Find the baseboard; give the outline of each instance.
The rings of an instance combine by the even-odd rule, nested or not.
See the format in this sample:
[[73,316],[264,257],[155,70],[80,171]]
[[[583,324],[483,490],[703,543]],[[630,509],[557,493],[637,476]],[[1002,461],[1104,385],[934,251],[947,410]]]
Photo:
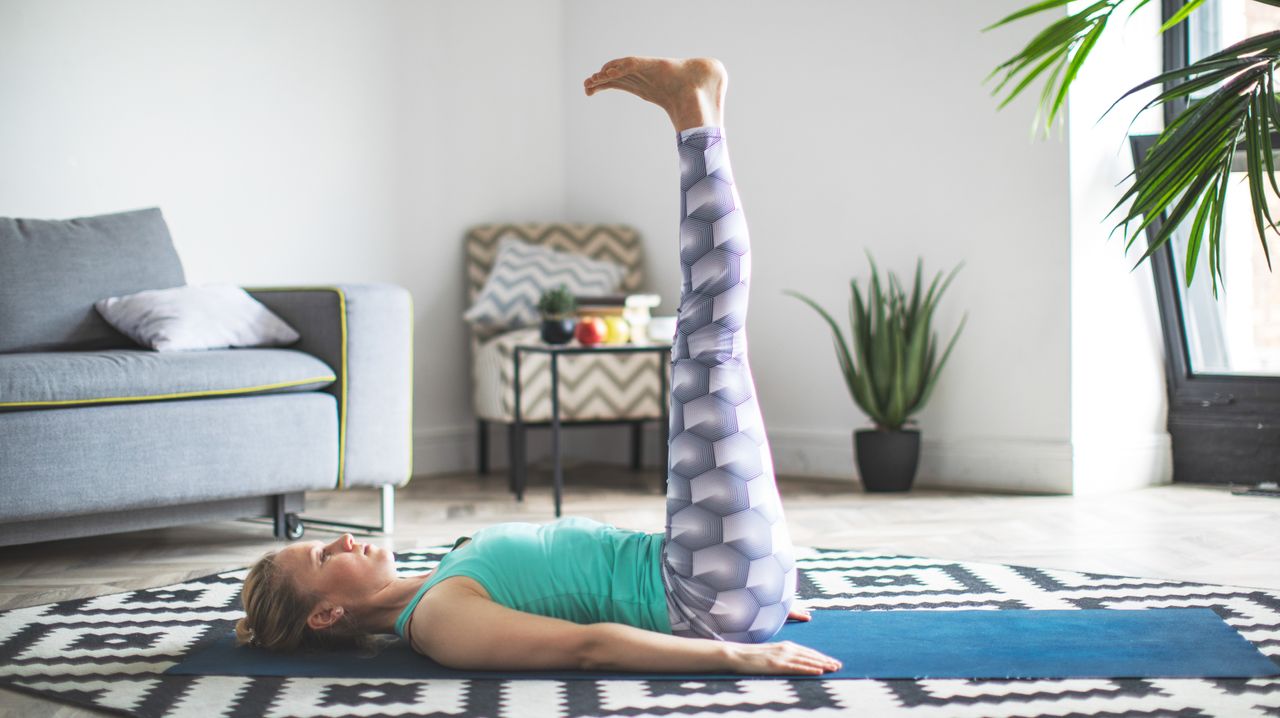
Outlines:
[[931,440],[926,438],[922,441],[921,464],[917,481],[919,486],[954,489],[1039,494],[1071,494],[1073,489],[1071,445],[1069,441],[1021,439],[980,438]]
[[[966,439],[931,439],[926,435],[922,441],[920,466],[916,482],[921,487],[1025,493],[1072,493],[1073,454],[1070,442],[988,438]],[[854,466],[851,431],[840,431],[778,428],[768,430],[776,473],[852,483],[857,482]],[[449,427],[422,429],[415,432],[415,475],[425,475],[476,470],[476,429],[474,424]],[[583,427],[564,432],[565,454],[575,460],[626,462],[628,456],[626,428],[615,427]],[[490,465],[496,469],[506,466],[506,430],[501,424],[490,427]],[[531,432],[528,449],[530,460],[538,461],[548,454],[546,429]],[[643,457],[647,465],[656,466],[658,458],[656,425],[646,427]],[[1130,465],[1139,465],[1138,451]]]
[[1172,442],[1169,432],[1161,432],[1125,437],[1110,437],[1099,440],[1076,440],[1073,447],[1074,493],[1080,495],[1115,492],[1171,483],[1173,471]]
[[[919,487],[1025,493],[1070,493],[1072,489],[1072,455],[1070,442],[1027,439],[976,438],[964,439],[931,439],[926,432],[922,438],[920,462],[915,484]],[[854,459],[852,431],[793,429],[769,429],[776,472],[780,474],[820,477],[853,482],[857,474]]]
[[[414,476],[476,471],[478,458],[478,429],[475,423],[456,426],[418,429],[414,433]],[[564,455],[575,461],[598,461],[623,463],[629,461],[629,426],[584,427],[567,427],[562,434]],[[494,423],[488,427],[490,467],[495,470],[505,469],[508,463],[507,425]],[[534,427],[528,432],[526,450],[529,461],[541,461],[550,456],[550,430],[546,427]],[[656,424],[646,425],[642,459],[646,465],[656,467],[659,459]]]

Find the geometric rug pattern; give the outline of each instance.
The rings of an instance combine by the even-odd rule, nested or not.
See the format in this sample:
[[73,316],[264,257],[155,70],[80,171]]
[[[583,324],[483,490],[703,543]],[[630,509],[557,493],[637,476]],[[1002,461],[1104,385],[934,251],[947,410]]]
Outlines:
[[[1280,717],[1280,679],[828,680],[742,677],[736,680],[405,680],[161,675],[188,652],[228,632],[240,614],[238,593],[244,569],[167,586],[0,612],[0,685],[56,700],[129,715],[211,718],[253,716],[342,717],[593,716],[881,716],[958,717],[1105,716]],[[837,550],[796,547],[799,598],[810,608],[869,610],[1209,608],[1280,665],[1280,593],[1256,589]],[[398,555],[398,570],[409,574],[429,571],[451,547],[442,546]]]

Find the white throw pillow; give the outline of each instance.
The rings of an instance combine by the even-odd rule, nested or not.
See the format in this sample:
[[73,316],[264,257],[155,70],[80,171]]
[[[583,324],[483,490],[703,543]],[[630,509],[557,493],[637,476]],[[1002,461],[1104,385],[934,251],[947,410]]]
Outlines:
[[463,315],[483,336],[537,323],[539,316],[536,306],[543,292],[563,284],[576,296],[610,295],[617,292],[627,270],[619,264],[530,244],[513,237],[500,239],[493,268],[474,304]]
[[279,346],[295,343],[301,336],[279,317],[241,288],[231,285],[202,285],[143,291],[129,295],[104,299],[95,303],[95,307],[108,323],[140,345],[159,351],[205,350],[233,347]]

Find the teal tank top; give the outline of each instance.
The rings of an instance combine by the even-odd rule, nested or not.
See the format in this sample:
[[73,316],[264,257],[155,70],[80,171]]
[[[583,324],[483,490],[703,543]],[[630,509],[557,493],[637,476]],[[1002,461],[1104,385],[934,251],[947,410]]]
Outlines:
[[437,582],[451,576],[469,576],[481,584],[496,603],[525,612],[582,623],[615,622],[668,634],[672,633],[660,563],[664,533],[647,533],[622,529],[582,517],[567,517],[546,525],[521,522],[500,523],[476,531],[469,541],[444,556],[429,579],[422,586],[396,621],[395,632],[404,638],[406,624],[424,594]]

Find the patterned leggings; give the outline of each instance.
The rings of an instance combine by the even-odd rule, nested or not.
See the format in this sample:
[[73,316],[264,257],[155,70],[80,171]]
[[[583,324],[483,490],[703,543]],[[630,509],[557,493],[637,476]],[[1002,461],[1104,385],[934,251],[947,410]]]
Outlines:
[[678,144],[681,167],[682,208],[679,240],[682,281],[677,330],[673,347],[666,532],[662,570],[674,635],[753,643],[768,641],[783,626],[793,600],[796,578],[793,551],[774,477],[772,460],[748,362],[745,325],[751,264],[748,230],[732,175],[724,132],[716,126],[681,131]]

